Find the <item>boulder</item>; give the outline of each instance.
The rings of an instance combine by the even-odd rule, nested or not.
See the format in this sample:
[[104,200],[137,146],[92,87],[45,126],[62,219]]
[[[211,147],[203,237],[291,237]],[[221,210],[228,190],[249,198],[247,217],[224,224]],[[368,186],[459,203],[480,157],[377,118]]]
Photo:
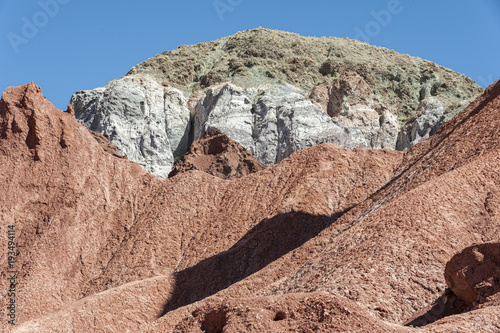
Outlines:
[[481,303],[488,297],[500,291],[500,243],[487,243],[468,247],[459,253],[453,256],[450,261],[446,264],[445,275],[446,282],[448,286],[457,296],[468,304]]

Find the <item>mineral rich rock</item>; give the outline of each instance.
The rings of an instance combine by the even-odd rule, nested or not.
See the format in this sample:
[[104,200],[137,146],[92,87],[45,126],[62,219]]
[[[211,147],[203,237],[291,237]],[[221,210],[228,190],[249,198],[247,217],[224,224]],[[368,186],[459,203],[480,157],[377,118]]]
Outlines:
[[254,133],[255,143],[254,154],[259,161],[267,166],[278,163],[292,153],[318,144],[327,142],[334,143],[346,148],[366,147],[364,138],[357,128],[348,128],[340,125],[334,121],[303,96],[298,89],[286,86],[274,86],[260,95],[254,107],[255,115]]
[[[208,130],[213,129],[221,131],[253,153],[258,160],[267,166],[277,163],[296,151],[322,143],[331,142],[347,148],[365,147],[366,140],[357,127],[349,128],[339,125],[303,96],[303,92],[299,89],[288,86],[268,86],[261,89],[244,91],[242,88],[229,84],[210,88],[198,101],[194,111],[193,132],[190,128],[190,113],[181,92],[171,87],[164,88],[149,77],[143,76],[129,76],[110,82],[106,87],[91,91],[80,91],[73,96],[71,102],[75,107],[77,120],[89,128],[109,135],[112,142],[130,159],[139,163],[147,170],[158,177],[165,178],[172,166],[175,158],[187,152],[190,138],[198,139]],[[251,98],[257,100],[253,104]]]
[[[163,178],[173,164],[173,158],[186,154],[190,138],[198,139],[208,130],[213,129],[221,131],[253,153],[260,162],[267,166],[277,163],[294,152],[319,144],[329,142],[348,148],[368,147],[366,136],[378,137],[383,129],[397,127],[395,115],[385,112],[379,116],[374,110],[377,132],[370,126],[360,129],[359,121],[343,121],[349,126],[343,126],[332,119],[306,98],[300,89],[289,86],[278,85],[246,90],[231,84],[227,84],[210,88],[198,100],[193,115],[193,131],[190,130],[189,113],[185,100],[180,92],[172,87],[164,88],[147,76],[130,76],[110,82],[104,89],[77,92],[72,98],[72,103],[75,107],[77,119],[87,127],[110,136],[111,141],[130,159],[139,163],[154,175]],[[361,123],[366,114],[358,112]]]
[[[195,170],[164,180],[152,176],[134,162],[110,155],[74,117],[51,106],[35,83],[6,89],[0,101],[0,231],[5,236],[10,225],[16,225],[16,326],[0,320],[0,330],[15,332],[112,332],[139,331],[154,332],[185,331],[286,331],[290,330],[404,332],[499,332],[500,303],[495,295],[464,313],[449,312],[455,302],[446,289],[445,266],[456,253],[481,243],[498,243],[500,206],[497,193],[500,186],[500,116],[500,83],[495,84],[437,132],[404,152],[379,149],[345,149],[329,142],[293,153],[278,164],[241,178],[226,181]],[[10,301],[7,270],[0,270],[0,307],[6,309]],[[0,266],[8,267],[8,251],[0,251]],[[0,245],[8,249],[8,238],[3,236]]]
[[322,143],[332,142],[347,148],[364,147],[364,140],[360,132],[356,129],[350,129],[339,125],[322,112],[313,104],[305,98],[299,89],[287,86],[273,86],[265,87],[254,97],[257,101],[253,105],[250,99],[252,92],[247,93],[240,88],[233,85],[229,84],[223,86],[209,89],[204,99],[200,100],[195,110],[194,121],[195,132],[194,137],[198,138],[205,130],[216,129],[226,134],[252,152],[259,161],[265,165],[269,166],[279,162],[294,152]]
[[377,98],[363,78],[355,72],[346,72],[340,76],[330,89],[330,95],[327,110],[328,114],[335,120],[346,127],[351,128],[359,128],[365,139],[366,145],[371,148],[385,148],[394,149],[399,131],[399,126],[395,110],[392,110],[387,106],[379,102]]
[[420,103],[417,109],[417,118],[409,125],[402,129],[398,136],[398,140],[395,148],[399,150],[404,150],[429,137],[435,134],[446,121],[444,106],[439,100],[433,97],[428,97]]
[[[479,303],[488,297],[496,293],[500,292],[500,243],[491,243],[489,244],[481,244],[469,247],[454,256],[446,265],[445,276],[448,287],[460,298],[470,305],[475,302]],[[496,197],[497,205],[500,201]]]
[[[252,152],[259,161],[267,166],[277,163],[295,151],[326,142],[332,142],[347,148],[358,147],[396,149],[403,150],[435,133],[440,126],[454,116],[483,90],[473,81],[459,74],[430,62],[348,39],[303,37],[289,33],[264,29],[254,29],[212,42],[180,47],[153,57],[131,69],[126,77],[111,82],[104,88],[76,93],[72,99],[79,121],[90,129],[107,134],[120,151],[158,177],[166,177],[172,166],[174,159],[184,154],[193,140],[199,139],[208,129],[220,130]],[[320,110],[329,114],[333,120],[318,114]],[[188,109],[194,117],[192,130]]]
[[108,135],[112,143],[118,147],[119,151],[130,159],[137,162],[147,170],[156,176],[166,178],[171,169],[174,161],[174,157],[184,153],[188,147],[190,124],[190,113],[187,108],[185,100],[181,92],[173,88],[165,88],[149,77],[142,75],[137,76],[128,76],[111,82],[103,88],[99,88],[89,91],[79,91],[72,96],[71,103],[75,109],[75,115],[78,121],[90,129]]
[[188,150],[191,143],[190,141],[191,117],[190,112],[187,107],[186,101],[181,91],[171,87],[164,89],[164,111],[166,123],[166,131],[172,151],[173,157],[175,158],[183,154]]
[[249,151],[233,140],[224,134],[216,130],[209,130],[198,140],[193,143],[187,153],[175,165],[168,177],[171,177],[190,170],[200,170],[223,179],[231,179],[240,178],[261,170],[265,167],[257,161]]
[[228,84],[219,87],[215,87],[208,90],[203,100],[199,102],[195,109],[194,118],[194,140],[199,139],[207,130],[212,129],[219,130],[238,142],[244,147],[249,150],[254,151],[253,128],[253,121],[252,104],[242,89],[233,85]]

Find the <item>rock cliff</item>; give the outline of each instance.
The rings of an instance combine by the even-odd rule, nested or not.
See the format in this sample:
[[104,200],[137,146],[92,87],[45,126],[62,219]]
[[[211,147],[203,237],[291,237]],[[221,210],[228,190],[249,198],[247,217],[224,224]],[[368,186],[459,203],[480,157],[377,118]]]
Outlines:
[[302,95],[300,90],[287,86],[272,86],[262,90],[246,92],[230,83],[222,86],[209,89],[205,98],[198,103],[194,116],[195,139],[209,129],[216,129],[225,133],[251,151],[260,162],[267,166],[278,163],[292,153],[321,143],[332,142],[347,148],[366,147],[364,137],[358,129],[351,129],[338,124],[320,110]]
[[70,102],[74,108],[76,117],[80,123],[92,130],[108,135],[112,143],[118,147],[119,151],[130,159],[137,162],[152,174],[165,179],[171,170],[175,157],[185,153],[189,147],[189,138],[191,122],[190,114],[184,97],[180,91],[171,87],[164,87],[148,76],[142,75],[136,75],[114,80],[104,87],[88,91],[79,91],[73,95]]

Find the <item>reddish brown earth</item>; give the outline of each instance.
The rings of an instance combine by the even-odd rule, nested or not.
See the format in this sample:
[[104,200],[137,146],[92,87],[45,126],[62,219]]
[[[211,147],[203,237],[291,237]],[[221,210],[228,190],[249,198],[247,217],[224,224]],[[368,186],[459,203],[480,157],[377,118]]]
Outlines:
[[452,291],[461,299],[469,305],[474,304],[484,303],[488,297],[500,292],[500,243],[491,243],[489,244],[480,244],[467,248],[460,253],[456,255],[447,263],[445,271],[445,276],[447,284]]
[[[71,113],[54,108],[34,83],[5,90],[0,103],[0,228],[3,249],[7,249],[7,225],[15,224],[17,245],[16,326],[10,327],[3,311],[0,327],[12,332],[177,332],[306,331],[349,332],[500,332],[500,303],[497,292],[470,309],[447,287],[444,272],[448,261],[464,249],[477,244],[500,242],[500,82],[494,85],[432,137],[404,152],[360,149],[349,150],[325,143],[293,154],[279,164],[238,179],[223,180],[194,169],[163,181],[150,175],[135,163],[115,156],[85,128],[78,124]],[[1,309],[6,309],[8,285],[6,270],[0,271]],[[7,250],[0,252],[1,266],[7,268]]]
[[209,130],[199,139],[192,144],[189,150],[183,158],[176,163],[173,169],[169,174],[169,178],[184,172],[191,170],[197,170],[202,171],[222,179],[233,179],[240,178],[261,170],[265,168],[262,164],[253,157],[253,154],[238,143],[219,131],[215,130]]

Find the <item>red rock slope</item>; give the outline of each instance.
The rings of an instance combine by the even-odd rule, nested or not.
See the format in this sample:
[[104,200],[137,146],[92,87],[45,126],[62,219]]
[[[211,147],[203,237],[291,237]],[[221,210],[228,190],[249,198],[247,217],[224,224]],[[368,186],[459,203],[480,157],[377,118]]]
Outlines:
[[199,139],[194,142],[185,156],[175,164],[173,170],[169,173],[169,178],[181,173],[191,170],[200,170],[223,179],[233,179],[240,178],[261,170],[265,168],[260,162],[253,157],[253,154],[238,143],[219,131],[212,129],[207,132]]
[[[451,297],[444,280],[445,264],[455,253],[475,243],[499,241],[499,173],[500,83],[489,88],[484,95],[442,128],[438,134],[405,152],[357,149],[351,151],[327,143],[294,154],[277,165],[239,179],[225,181],[199,171],[190,171],[166,180],[156,179],[132,162],[112,156],[72,115],[53,108],[34,83],[4,91],[0,105],[0,233],[7,235],[8,225],[16,225],[17,263],[16,326],[12,327],[3,319],[0,327],[19,332],[65,332],[69,331],[140,332],[188,331],[192,332],[289,331],[308,330],[333,331],[408,332],[419,331],[446,332],[455,329],[490,332],[500,331],[500,306],[493,302],[461,314],[450,315],[458,308],[446,305]],[[1,308],[6,308],[8,284],[6,271],[2,271],[0,286],[2,291]],[[1,267],[7,267],[7,251],[0,252]],[[411,328],[404,323],[427,326]],[[5,236],[1,247],[7,248]]]

